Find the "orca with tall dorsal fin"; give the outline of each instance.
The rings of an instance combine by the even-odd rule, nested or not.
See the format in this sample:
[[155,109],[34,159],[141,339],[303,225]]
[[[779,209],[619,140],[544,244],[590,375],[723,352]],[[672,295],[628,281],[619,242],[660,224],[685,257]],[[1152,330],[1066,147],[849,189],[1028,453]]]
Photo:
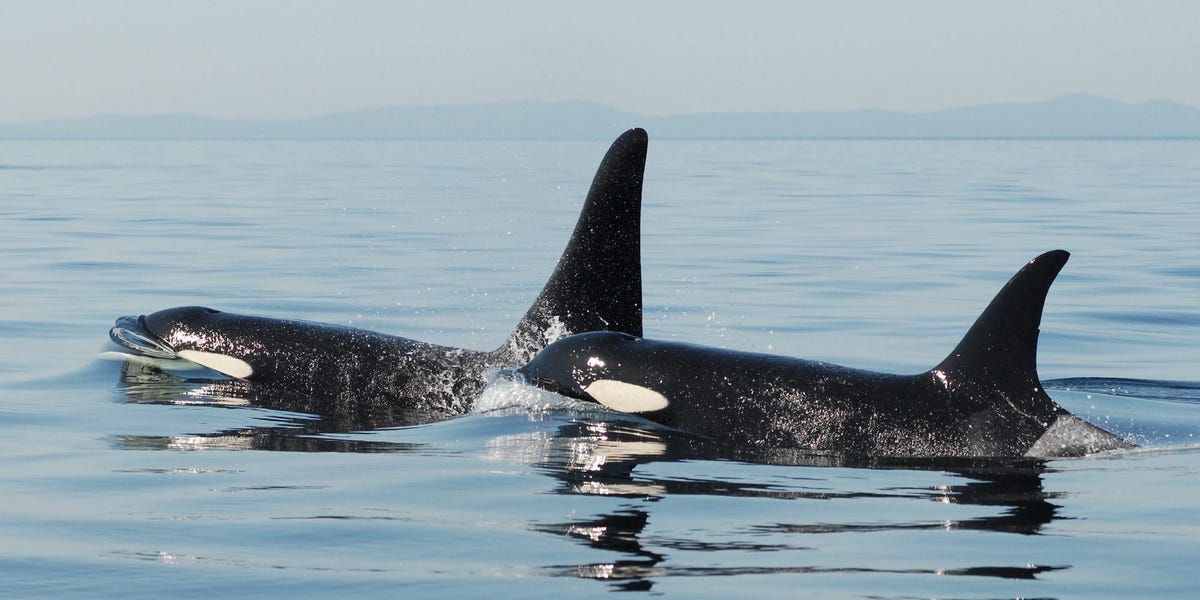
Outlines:
[[537,386],[572,397],[592,401],[732,445],[760,449],[791,448],[846,455],[1007,457],[1012,456],[1072,456],[1132,445],[1059,407],[1043,390],[1036,369],[1036,352],[1041,316],[1048,289],[1070,255],[1058,249],[1031,260],[1002,288],[955,349],[935,368],[913,376],[864,371],[821,362],[648,339],[622,333],[596,332],[571,336],[548,346],[518,372]]
[[141,316],[119,318],[109,332],[112,340],[130,352],[125,358],[143,363],[170,365],[186,361],[276,392],[318,399],[304,406],[316,407],[313,412],[366,414],[383,410],[412,410],[438,417],[466,412],[485,385],[489,374],[501,367],[522,365],[544,346],[570,334],[598,330],[642,334],[642,307],[640,253],[640,210],[648,139],[644,130],[632,128],[614,141],[598,168],[572,236],[547,284],[506,342],[493,352],[448,347],[345,326],[233,314],[202,307],[173,308]]

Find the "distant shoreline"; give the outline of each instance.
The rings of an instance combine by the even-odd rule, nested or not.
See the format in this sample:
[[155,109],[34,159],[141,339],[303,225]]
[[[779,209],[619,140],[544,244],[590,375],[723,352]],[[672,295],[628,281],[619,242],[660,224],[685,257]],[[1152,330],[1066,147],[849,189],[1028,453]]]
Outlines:
[[[329,137],[325,138],[313,137],[0,137],[0,142],[169,142],[181,141],[268,142],[493,142],[589,142],[606,138],[589,136],[585,137],[556,138],[538,137],[455,137]],[[661,136],[654,138],[662,141],[753,141],[757,142],[820,141],[915,141],[948,142],[1009,141],[1085,141],[1108,142],[1165,141],[1200,141],[1200,135],[1188,136],[1136,136],[1122,137],[1110,136],[1068,137],[1029,136],[995,137],[882,137],[848,137],[669,137]]]
[[380,108],[289,120],[215,118],[189,114],[151,115],[107,115],[54,119],[23,123],[0,123],[0,140],[83,140],[183,139],[234,140],[606,140],[630,126],[646,128],[654,139],[705,140],[805,140],[883,140],[1042,139],[1047,140],[1200,139],[1200,109],[1168,101],[1129,103],[1091,95],[1074,94],[1036,103],[996,103],[920,113],[874,110],[740,113],[714,113],[648,117],[589,102],[539,102]]

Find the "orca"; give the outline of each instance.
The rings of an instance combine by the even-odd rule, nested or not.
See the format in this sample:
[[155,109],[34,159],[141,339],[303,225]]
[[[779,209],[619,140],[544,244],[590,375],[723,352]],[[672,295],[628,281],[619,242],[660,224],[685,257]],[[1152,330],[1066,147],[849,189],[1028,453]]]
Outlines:
[[495,350],[481,351],[443,346],[367,330],[322,323],[235,314],[198,306],[172,308],[144,315],[118,318],[109,337],[126,351],[122,357],[135,364],[168,368],[199,365],[282,399],[297,395],[310,399],[301,405],[313,412],[360,416],[387,410],[412,410],[438,418],[467,412],[493,372],[504,366],[519,367],[550,342],[577,332],[605,330],[642,334],[642,299],[640,257],[640,217],[643,180],[648,141],[645,130],[631,129],[615,139],[597,170],[572,235],[549,280],[507,341]]
[[1037,339],[1045,299],[1050,286],[1070,255],[1057,249],[1032,259],[1002,288],[952,352],[932,370],[911,376],[865,371],[817,361],[647,339],[625,332],[591,332],[568,337],[549,345],[517,372],[537,387],[637,415],[735,447],[758,450],[787,449],[855,456],[970,457],[1068,457],[1133,445],[1073,415],[1055,403],[1043,389],[1036,370]]

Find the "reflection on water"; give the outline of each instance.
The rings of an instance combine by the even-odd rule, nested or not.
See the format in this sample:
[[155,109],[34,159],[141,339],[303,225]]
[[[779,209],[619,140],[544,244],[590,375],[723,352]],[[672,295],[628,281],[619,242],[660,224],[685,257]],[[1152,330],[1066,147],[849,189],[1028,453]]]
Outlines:
[[749,537],[777,537],[780,533],[790,540],[814,534],[911,530],[964,529],[1033,535],[1054,519],[1057,508],[1042,487],[1043,462],[1034,460],[1006,461],[954,461],[908,460],[834,463],[827,455],[809,460],[796,454],[786,463],[778,455],[762,457],[766,463],[819,468],[804,474],[812,478],[812,487],[821,487],[820,467],[844,467],[943,471],[966,478],[966,482],[920,488],[881,488],[869,491],[810,490],[718,479],[658,477],[637,472],[637,468],[655,462],[688,461],[713,458],[710,448],[670,431],[648,432],[621,422],[581,422],[561,425],[551,440],[531,439],[531,444],[543,450],[542,472],[561,481],[557,493],[611,495],[640,499],[639,506],[576,521],[533,525],[536,530],[570,537],[598,550],[617,551],[628,558],[611,562],[547,566],[549,574],[613,581],[617,589],[649,590],[658,577],[794,573],[912,573],[1030,579],[1043,572],[1067,568],[1041,565],[983,566],[953,569],[898,569],[804,565],[695,567],[671,565],[669,550],[704,552],[772,552],[808,549],[804,544],[652,538],[647,545],[645,530],[658,500],[669,496],[688,495],[752,497],[788,500],[877,499],[912,500],[1003,508],[1000,514],[927,522],[877,520],[873,522],[771,523],[746,527]]
[[313,421],[302,426],[315,429],[310,433],[330,433],[369,430],[429,423],[444,419],[444,415],[414,410],[403,410],[353,403],[355,411],[329,411],[330,400],[233,379],[200,377],[181,377],[164,372],[154,367],[126,361],[121,368],[118,386],[127,401],[137,403],[234,407],[253,407],[307,415],[322,415],[322,418],[304,418]]
[[348,452],[363,453],[414,452],[422,449],[422,444],[353,440],[321,437],[319,427],[308,426],[306,420],[295,427],[249,427],[188,435],[155,436],[139,435],[120,435],[112,437],[115,448],[131,450],[264,450],[294,452]]
[[[533,531],[568,538],[605,556],[603,560],[542,566],[544,575],[601,580],[622,591],[650,591],[659,579],[671,577],[788,574],[875,573],[1032,579],[1045,572],[1066,569],[1068,565],[981,565],[951,568],[893,568],[885,566],[833,566],[797,560],[782,564],[759,564],[753,557],[769,553],[809,557],[824,535],[914,531],[974,531],[1036,535],[1059,516],[1054,494],[1042,489],[1046,463],[1032,459],[997,460],[876,458],[856,459],[791,451],[734,456],[704,440],[636,418],[604,413],[562,414],[529,431],[503,431],[477,441],[487,461],[524,464],[556,482],[552,489],[555,494],[613,498],[622,502],[615,510],[565,520],[534,520],[526,525]],[[174,436],[121,435],[113,443],[123,449],[160,450],[269,450],[289,452],[434,452],[426,443],[364,439],[371,432],[387,429],[403,438],[404,427],[425,422],[420,415],[362,415],[364,419],[271,413],[268,424]],[[758,499],[803,502],[891,502],[888,514],[854,511],[844,516],[824,510],[812,512],[824,518],[805,519],[809,512],[797,505],[788,520],[757,519],[751,513],[735,531],[719,534],[709,531],[655,532],[652,526],[665,501],[685,497]],[[290,396],[275,396],[239,381],[187,380],[126,364],[122,372],[120,388],[127,402],[267,408],[294,411],[305,403]],[[789,467],[782,478],[754,479],[704,475],[705,468],[734,464]],[[976,508],[936,518],[905,518],[914,502]],[[845,473],[860,469],[914,476],[877,482],[865,475],[848,485]],[[672,558],[697,555],[735,555],[742,560],[705,565]],[[489,419],[478,414],[467,419]]]

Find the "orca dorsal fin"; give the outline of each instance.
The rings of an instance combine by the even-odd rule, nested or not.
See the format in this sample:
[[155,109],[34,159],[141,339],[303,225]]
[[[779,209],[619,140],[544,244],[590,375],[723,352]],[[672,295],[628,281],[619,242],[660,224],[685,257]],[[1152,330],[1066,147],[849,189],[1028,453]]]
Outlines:
[[642,336],[642,297],[640,247],[640,224],[642,189],[648,141],[646,131],[632,128],[617,138],[604,157],[595,175],[573,233],[551,276],[538,297],[504,345],[497,351],[516,363],[524,363],[546,345],[568,335],[590,331],[616,331]]
[[1030,261],[1015,274],[996,295],[956,347],[932,372],[942,378],[952,376],[977,381],[1006,382],[1037,382],[1036,359],[1039,330],[1044,304],[1049,288],[1069,258],[1069,252],[1062,250],[1054,250],[1043,254]]

